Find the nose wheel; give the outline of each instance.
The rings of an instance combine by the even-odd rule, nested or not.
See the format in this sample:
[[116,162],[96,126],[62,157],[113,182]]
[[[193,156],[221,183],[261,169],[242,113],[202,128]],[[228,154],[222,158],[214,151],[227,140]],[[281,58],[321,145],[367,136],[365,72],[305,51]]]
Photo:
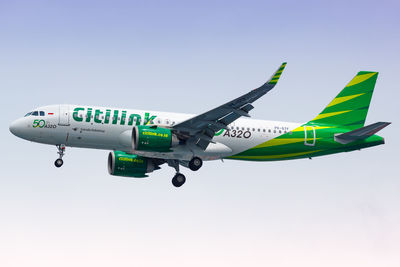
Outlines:
[[62,166],[63,165],[63,161],[60,157],[59,159],[55,160],[54,165],[58,168]]
[[62,166],[63,164],[62,156],[63,157],[65,153],[65,145],[58,145],[56,146],[58,151],[57,153],[59,154],[59,157],[56,161],[55,159],[54,165],[58,168]]

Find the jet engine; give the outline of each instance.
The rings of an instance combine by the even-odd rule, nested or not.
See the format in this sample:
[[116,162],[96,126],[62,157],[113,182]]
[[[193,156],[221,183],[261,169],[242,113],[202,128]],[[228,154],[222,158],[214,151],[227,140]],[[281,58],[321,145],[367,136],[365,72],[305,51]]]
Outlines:
[[177,146],[179,144],[179,140],[176,135],[172,133],[170,129],[160,127],[156,126],[144,126],[140,125],[133,128],[132,135],[133,149],[136,150],[158,152],[169,152],[171,147]]
[[150,158],[143,157],[133,154],[129,154],[122,151],[114,151],[109,153],[108,160],[108,168],[109,174],[117,176],[132,177],[140,178],[147,177],[146,173],[149,173],[155,170],[161,168]]

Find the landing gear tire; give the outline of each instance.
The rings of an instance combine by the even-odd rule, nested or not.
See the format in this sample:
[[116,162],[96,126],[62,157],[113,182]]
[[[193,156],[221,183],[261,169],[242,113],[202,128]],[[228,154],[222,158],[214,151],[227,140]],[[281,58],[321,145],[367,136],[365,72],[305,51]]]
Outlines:
[[59,158],[54,162],[54,165],[58,168],[60,168],[63,164],[62,156],[63,157],[65,153],[65,145],[61,144],[60,145],[56,145],[58,151],[57,153],[59,154]]
[[195,171],[199,170],[202,166],[203,163],[201,158],[197,157],[193,157],[189,162],[189,166],[190,170]]
[[62,166],[63,164],[63,160],[60,158],[58,159],[54,162],[54,165],[58,168]]
[[180,173],[178,173],[173,177],[172,181],[172,183],[175,187],[179,187],[181,186],[185,183],[186,179],[184,175]]

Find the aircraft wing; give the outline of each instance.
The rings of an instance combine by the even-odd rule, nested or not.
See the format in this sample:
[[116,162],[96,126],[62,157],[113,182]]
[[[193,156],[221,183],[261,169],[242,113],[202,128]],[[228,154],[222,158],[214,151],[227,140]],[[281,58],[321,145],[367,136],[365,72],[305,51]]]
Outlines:
[[251,103],[258,99],[275,87],[286,65],[285,61],[265,84],[233,100],[218,107],[179,123],[173,126],[172,129],[179,137],[189,143],[194,144],[205,150],[214,137],[215,133],[222,129],[226,129],[228,125],[237,119],[242,116],[249,117],[248,112],[254,108]]

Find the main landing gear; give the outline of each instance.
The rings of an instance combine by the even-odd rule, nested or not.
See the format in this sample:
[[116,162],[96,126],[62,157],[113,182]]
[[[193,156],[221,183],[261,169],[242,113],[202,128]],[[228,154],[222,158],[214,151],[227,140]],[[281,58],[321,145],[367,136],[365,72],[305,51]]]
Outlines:
[[183,185],[185,183],[186,179],[186,177],[182,174],[179,171],[179,161],[177,160],[167,160],[168,165],[176,170],[176,174],[175,175],[172,179],[172,183],[175,187],[179,187]]
[[[183,174],[179,172],[179,168],[180,162],[177,160],[169,160],[167,161],[169,166],[175,168],[176,172],[175,176],[172,179],[172,184],[176,187],[180,187],[186,182],[186,178]],[[193,171],[197,171],[201,168],[203,163],[201,158],[197,157],[193,157],[189,162],[184,165]]]
[[175,187],[179,187],[183,185],[185,183],[186,179],[186,178],[183,174],[179,173],[176,173],[174,177],[172,179],[172,183]]
[[197,157],[193,157],[189,162],[188,167],[189,165],[189,167],[192,171],[196,171],[200,169],[201,168],[203,163],[201,158]]
[[58,150],[59,157],[56,161],[55,159],[54,165],[58,168],[62,166],[63,164],[62,156],[63,157],[65,153],[65,145],[61,144],[62,145],[56,145],[56,146]]

